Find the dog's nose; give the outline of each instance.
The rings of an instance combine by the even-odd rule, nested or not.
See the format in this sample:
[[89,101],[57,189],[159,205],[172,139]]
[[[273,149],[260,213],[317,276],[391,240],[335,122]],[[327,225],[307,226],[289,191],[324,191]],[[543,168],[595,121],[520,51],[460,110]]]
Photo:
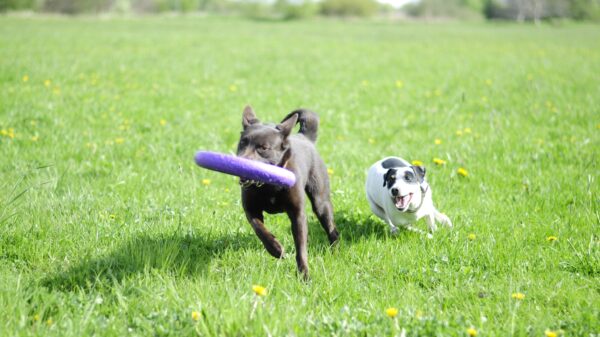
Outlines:
[[398,190],[398,189],[394,187],[394,188],[391,189],[391,192],[393,196],[397,196],[399,191]]

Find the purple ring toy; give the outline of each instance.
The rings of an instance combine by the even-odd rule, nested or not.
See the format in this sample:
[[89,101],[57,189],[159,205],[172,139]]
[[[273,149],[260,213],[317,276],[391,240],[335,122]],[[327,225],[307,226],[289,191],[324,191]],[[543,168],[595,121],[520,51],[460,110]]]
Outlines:
[[264,183],[290,187],[294,185],[296,181],[296,177],[294,173],[284,168],[231,155],[228,155],[215,152],[205,151],[198,151],[195,156],[195,162],[201,167],[219,172],[237,176],[244,179],[258,181]]

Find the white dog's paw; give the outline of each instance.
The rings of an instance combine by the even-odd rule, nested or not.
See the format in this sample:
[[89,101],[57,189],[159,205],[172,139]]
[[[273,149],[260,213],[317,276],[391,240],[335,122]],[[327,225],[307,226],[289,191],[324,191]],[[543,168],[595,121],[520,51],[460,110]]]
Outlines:
[[433,234],[429,233],[427,233],[426,237],[429,239],[433,239]]
[[393,235],[397,235],[399,231],[398,227],[394,226],[390,226],[390,233]]
[[453,225],[449,217],[442,213],[440,213],[439,216],[439,222],[443,225],[447,226],[448,227],[453,227]]

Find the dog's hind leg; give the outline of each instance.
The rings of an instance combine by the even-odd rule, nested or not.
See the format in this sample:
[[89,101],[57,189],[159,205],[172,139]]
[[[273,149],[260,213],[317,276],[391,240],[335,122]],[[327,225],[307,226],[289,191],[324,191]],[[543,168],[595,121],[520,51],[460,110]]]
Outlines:
[[317,217],[323,228],[327,234],[330,244],[333,245],[337,242],[339,235],[336,227],[334,222],[333,211],[332,203],[327,196],[322,196],[317,193],[315,194],[308,194],[309,198],[311,202],[313,211]]
[[308,185],[305,191],[308,196],[312,206],[312,209],[327,234],[330,244],[333,245],[337,242],[339,235],[334,220],[332,203],[330,199],[330,193],[327,181],[320,181],[315,179],[314,184]]
[[262,242],[267,251],[274,257],[278,258],[282,258],[284,254],[284,250],[282,246],[278,241],[273,234],[272,235],[264,225],[262,212],[256,214],[252,214],[246,211],[246,215],[248,220],[252,226],[256,234]]

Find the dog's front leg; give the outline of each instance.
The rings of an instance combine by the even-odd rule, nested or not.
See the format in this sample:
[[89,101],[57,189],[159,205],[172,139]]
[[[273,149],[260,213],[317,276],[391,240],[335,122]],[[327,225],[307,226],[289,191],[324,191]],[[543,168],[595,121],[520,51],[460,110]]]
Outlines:
[[288,216],[291,222],[292,232],[294,240],[296,252],[296,257],[297,267],[299,272],[306,281],[309,276],[309,272],[307,258],[307,246],[308,230],[306,216],[303,205],[299,205],[288,212]]
[[262,212],[246,212],[246,216],[248,220],[252,226],[256,234],[262,242],[267,251],[273,256],[277,258],[282,258],[284,254],[284,250],[282,246],[274,236],[268,230],[264,225]]
[[405,228],[406,230],[414,232],[422,235],[426,235],[429,239],[433,238],[433,235],[429,233],[427,233],[421,230],[410,225],[405,226]]
[[426,218],[425,217],[428,227],[429,231],[432,233],[436,231],[437,229],[437,227],[435,223],[435,219],[434,214],[429,214],[431,215],[427,215]]
[[434,217],[436,221],[448,227],[452,227],[453,226],[451,221],[448,216],[436,210],[434,210]]

